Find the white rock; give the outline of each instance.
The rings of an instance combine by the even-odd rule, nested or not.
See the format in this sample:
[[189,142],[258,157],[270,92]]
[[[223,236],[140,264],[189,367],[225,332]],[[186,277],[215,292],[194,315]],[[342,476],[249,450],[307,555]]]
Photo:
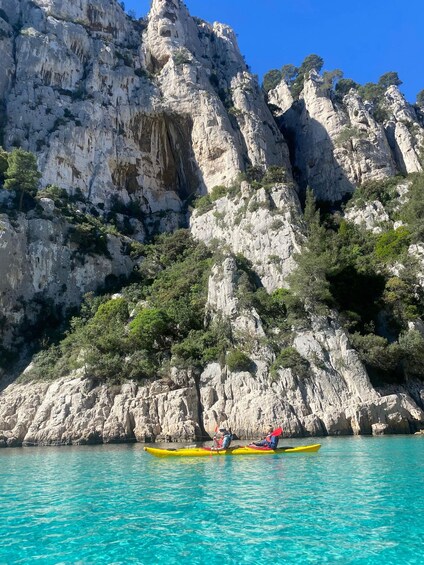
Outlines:
[[[381,224],[384,223],[390,222],[390,219],[388,215],[380,201],[368,202],[365,207],[353,206],[347,209],[345,214],[345,218],[353,223],[377,234],[382,232]],[[394,229],[400,226],[395,224]]]
[[268,192],[264,189],[247,192],[246,186],[242,195],[231,198],[225,197],[216,201],[212,210],[205,213],[195,212],[191,219],[191,231],[194,237],[212,246],[218,240],[220,245],[229,246],[233,253],[241,253],[251,261],[264,286],[271,291],[286,285],[286,278],[295,266],[293,255],[300,251],[304,228],[297,195],[294,189],[287,185],[280,184],[271,188]]

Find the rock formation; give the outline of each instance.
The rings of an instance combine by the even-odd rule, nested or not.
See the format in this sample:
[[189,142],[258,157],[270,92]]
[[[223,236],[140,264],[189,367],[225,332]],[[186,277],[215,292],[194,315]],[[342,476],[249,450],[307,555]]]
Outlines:
[[[0,446],[81,444],[132,441],[190,441],[211,435],[216,425],[225,422],[241,439],[254,437],[265,421],[279,422],[289,437],[361,434],[410,433],[419,429],[424,417],[424,412],[405,390],[380,394],[371,385],[365,370],[356,353],[350,346],[345,333],[337,324],[326,319],[314,318],[310,329],[296,333],[294,345],[311,363],[308,377],[301,377],[289,369],[281,369],[270,383],[269,371],[272,352],[260,343],[264,333],[258,313],[242,310],[236,297],[235,262],[227,259],[213,270],[209,285],[208,309],[215,315],[226,315],[240,340],[253,339],[253,358],[256,367],[255,372],[231,372],[216,363],[209,364],[199,377],[173,370],[167,380],[160,380],[144,387],[131,383],[119,386],[99,385],[89,378],[76,375],[50,383],[11,384],[0,397]],[[410,383],[415,386],[422,402],[422,383]]]
[[417,112],[404,98],[396,86],[389,87],[385,95],[387,118],[382,126],[372,116],[369,105],[353,90],[341,100],[337,100],[326,88],[322,78],[312,70],[298,101],[294,101],[287,84],[283,81],[269,93],[269,100],[282,131],[290,142],[293,165],[301,186],[311,186],[319,200],[335,202],[341,200],[354,191],[355,187],[364,183],[389,177],[399,173],[419,172],[423,170],[422,148],[424,131]]
[[[0,14],[0,143],[9,151],[18,146],[35,153],[42,176],[41,189],[56,184],[73,202],[63,213],[52,198],[40,198],[28,211],[13,210],[10,195],[0,186],[0,295],[2,347],[26,343],[25,328],[32,327],[50,313],[59,318],[81,303],[83,294],[130,275],[137,261],[130,254],[131,244],[145,242],[150,236],[188,225],[195,239],[222,251],[210,274],[205,319],[228,320],[235,344],[248,350],[253,370],[230,371],[225,363],[211,362],[198,372],[170,366],[167,375],[149,383],[102,384],[80,369],[52,382],[25,382],[25,371],[20,382],[6,385],[10,375],[0,382],[0,446],[198,439],[207,437],[218,423],[226,422],[241,437],[253,437],[265,420],[281,424],[289,436],[395,433],[411,433],[423,427],[424,419],[423,384],[416,380],[397,388],[375,390],[335,311],[323,317],[309,312],[307,323],[290,329],[290,348],[308,367],[307,376],[289,367],[275,366],[276,354],[266,337],[270,330],[280,340],[279,329],[269,330],[257,310],[240,302],[235,254],[244,255],[261,285],[270,293],[285,286],[307,236],[300,203],[309,185],[318,199],[332,203],[346,199],[363,183],[423,170],[424,126],[420,111],[407,103],[396,86],[385,92],[383,124],[374,119],[371,106],[352,90],[340,100],[324,86],[321,76],[311,72],[297,101],[284,80],[266,97],[240,53],[234,31],[220,23],[211,24],[192,17],[181,0],[153,0],[148,18],[137,21],[126,15],[116,0],[2,0]],[[377,199],[363,208],[350,207],[344,219],[379,234],[381,221],[389,221],[383,205]],[[92,235],[75,237],[75,229],[85,215],[90,225],[102,224],[100,252]],[[207,207],[191,209],[192,200],[202,195],[210,197]],[[422,245],[411,246],[411,253],[422,259]],[[116,233],[125,226],[127,236]]]
[[71,308],[79,306],[85,293],[101,288],[107,280],[117,280],[121,277],[127,277],[132,271],[134,263],[129,256],[128,240],[110,234],[102,236],[101,251],[93,251],[95,242],[91,241],[89,247],[83,246],[73,227],[60,216],[52,200],[46,198],[41,201],[42,213],[33,211],[25,215],[21,212],[15,220],[10,220],[7,215],[0,215],[0,261],[2,276],[0,280],[0,305],[3,321],[1,331],[3,345],[8,346],[17,341],[23,344],[22,334],[28,335],[32,327],[39,322],[44,323],[51,317],[50,323],[57,321]]
[[294,266],[293,254],[299,252],[304,228],[302,221],[299,202],[295,191],[291,185],[277,184],[269,190],[262,189],[255,191],[246,183],[241,184],[240,193],[232,197],[226,196],[216,201],[212,210],[203,213],[195,211],[191,219],[191,230],[195,238],[203,241],[207,244],[217,243],[245,256],[251,262],[265,287],[270,291],[284,286],[286,278]]

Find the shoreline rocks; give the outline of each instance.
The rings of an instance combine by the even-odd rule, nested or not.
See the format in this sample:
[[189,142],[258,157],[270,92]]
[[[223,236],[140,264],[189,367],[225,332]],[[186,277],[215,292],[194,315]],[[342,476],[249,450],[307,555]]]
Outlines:
[[[226,423],[240,440],[253,438],[261,433],[265,421],[282,425],[285,437],[315,437],[337,435],[372,435],[421,433],[424,422],[424,412],[406,393],[385,396],[375,393],[374,399],[367,403],[354,396],[349,406],[322,406],[323,412],[307,410],[298,398],[298,405],[287,393],[286,388],[292,378],[289,370],[284,371],[286,377],[279,384],[267,385],[262,379],[245,372],[231,373],[223,371],[218,364],[210,364],[200,376],[201,392],[200,396],[193,376],[189,375],[182,388],[175,388],[175,382],[156,381],[143,386],[132,382],[119,385],[99,384],[90,379],[78,377],[61,378],[56,381],[9,385],[0,395],[0,447],[78,445],[109,443],[192,442],[210,439],[216,425]],[[300,394],[308,397],[307,386],[298,386]],[[174,380],[181,378],[174,370]],[[324,404],[322,398],[316,398],[317,403]]]

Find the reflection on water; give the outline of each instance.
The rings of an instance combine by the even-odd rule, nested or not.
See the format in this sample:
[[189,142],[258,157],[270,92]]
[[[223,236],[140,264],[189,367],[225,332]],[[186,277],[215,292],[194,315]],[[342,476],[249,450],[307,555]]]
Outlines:
[[[385,437],[381,438],[327,438],[322,440],[323,447],[319,453],[260,457],[230,457],[191,459],[157,459],[144,452],[141,445],[57,448],[6,449],[0,450],[0,540],[0,563],[117,563],[205,563],[209,565],[231,563],[364,563],[368,564],[417,563],[423,553],[424,515],[422,496],[424,484],[424,437]],[[293,445],[309,442],[296,440]]]

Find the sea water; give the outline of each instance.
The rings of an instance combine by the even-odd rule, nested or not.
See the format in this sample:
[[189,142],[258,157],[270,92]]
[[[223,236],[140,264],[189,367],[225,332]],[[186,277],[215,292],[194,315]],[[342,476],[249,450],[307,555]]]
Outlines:
[[[424,564],[424,437],[328,438],[320,440],[323,446],[317,454],[179,459],[157,459],[146,453],[140,445],[7,449],[0,450],[0,563],[8,564],[208,564],[289,564],[322,563],[403,565]],[[286,440],[284,444],[301,445],[315,440]]]

